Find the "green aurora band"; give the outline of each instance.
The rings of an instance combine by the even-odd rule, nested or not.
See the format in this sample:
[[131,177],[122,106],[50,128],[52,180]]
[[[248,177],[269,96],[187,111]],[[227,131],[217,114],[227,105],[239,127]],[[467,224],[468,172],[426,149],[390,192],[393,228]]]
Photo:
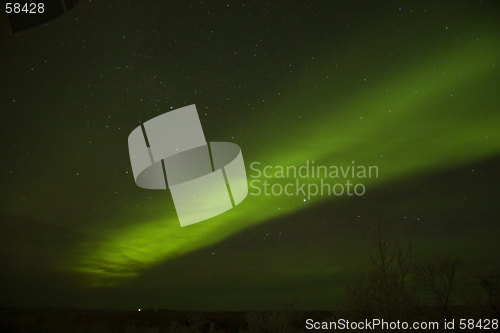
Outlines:
[[[265,108],[290,117],[275,128],[263,128],[256,123],[242,129],[247,141],[242,146],[243,158],[252,155],[244,153],[255,148],[255,160],[244,160],[250,182],[256,174],[249,167],[253,161],[261,162],[260,170],[266,165],[275,166],[304,165],[307,160],[315,161],[315,165],[328,165],[348,166],[353,165],[378,166],[380,177],[361,180],[368,190],[408,177],[423,176],[494,156],[500,152],[500,138],[498,129],[500,113],[491,112],[497,105],[496,97],[499,60],[498,47],[500,41],[497,35],[484,33],[480,41],[472,37],[418,58],[426,60],[404,64],[377,77],[362,78],[355,83],[355,92],[344,92],[338,89],[340,81],[351,71],[359,70],[355,63],[342,63],[344,69],[337,67],[339,60],[320,65],[297,87],[292,87],[286,94],[300,100],[314,100],[316,112],[307,113],[309,106],[303,103],[299,106],[282,105],[278,100]],[[182,228],[178,222],[173,204],[169,204],[167,216],[122,227],[100,240],[90,240],[78,244],[70,255],[71,261],[62,266],[84,277],[86,285],[98,287],[111,286],[137,276],[146,269],[160,263],[217,243],[245,229],[317,204],[323,200],[333,200],[335,196],[317,196],[305,201],[303,196],[254,196],[249,194],[241,204],[223,214],[206,221]],[[268,182],[286,184],[296,180],[272,178]],[[293,115],[295,110],[303,110],[301,119]]]

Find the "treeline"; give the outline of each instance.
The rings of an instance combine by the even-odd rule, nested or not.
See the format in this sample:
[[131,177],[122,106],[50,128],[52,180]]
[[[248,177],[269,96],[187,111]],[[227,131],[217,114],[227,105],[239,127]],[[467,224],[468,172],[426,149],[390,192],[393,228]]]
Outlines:
[[374,248],[370,253],[371,268],[369,273],[347,286],[347,298],[343,307],[333,317],[341,316],[353,320],[360,320],[377,318],[389,321],[397,320],[410,322],[426,320],[447,321],[454,319],[474,319],[476,323],[481,319],[500,319],[500,271],[496,269],[485,271],[474,271],[461,260],[450,256],[436,255],[428,260],[416,260],[411,243],[404,245],[390,235],[385,225],[379,221],[371,231]]

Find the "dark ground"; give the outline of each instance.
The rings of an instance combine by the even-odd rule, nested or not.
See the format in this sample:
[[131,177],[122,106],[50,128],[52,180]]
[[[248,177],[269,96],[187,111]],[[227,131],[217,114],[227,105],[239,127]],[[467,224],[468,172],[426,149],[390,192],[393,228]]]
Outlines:
[[[223,330],[223,332],[237,332],[241,329],[248,329],[247,312],[197,312],[179,311],[158,309],[156,313],[154,309],[141,309],[141,311],[99,310],[83,310],[59,308],[48,308],[44,309],[0,309],[0,332],[4,333],[25,332],[159,332],[168,331],[173,322],[190,329],[182,332],[208,332],[210,323],[215,323],[215,330]],[[288,312],[287,317],[292,318],[293,326],[300,328],[305,328],[305,318],[310,318],[316,320],[326,319],[332,316],[332,311],[305,311],[303,312]],[[272,316],[272,313],[268,312],[264,314]]]

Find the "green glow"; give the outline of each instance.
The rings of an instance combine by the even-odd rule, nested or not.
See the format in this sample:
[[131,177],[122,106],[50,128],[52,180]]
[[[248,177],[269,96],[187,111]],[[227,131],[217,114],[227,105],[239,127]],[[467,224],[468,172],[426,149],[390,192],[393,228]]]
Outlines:
[[[495,93],[478,89],[491,81],[499,66],[497,49],[500,41],[493,37],[487,40],[483,37],[479,45],[466,43],[449,50],[426,56],[426,61],[405,69],[399,69],[383,77],[360,82],[359,91],[342,99],[328,75],[333,75],[336,66],[332,63],[319,68],[297,90],[288,92],[307,101],[313,88],[319,85],[315,97],[320,97],[323,113],[313,112],[308,116],[307,103],[293,108],[278,103],[267,107],[285,118],[295,110],[302,110],[303,117],[289,120],[284,124],[277,123],[276,131],[253,124],[249,125],[247,132],[255,136],[247,145],[259,151],[254,160],[249,160],[244,145],[242,150],[249,177],[254,174],[249,167],[251,162],[258,161],[264,165],[303,165],[308,159],[318,165],[351,165],[354,159],[356,165],[375,165],[379,167],[379,178],[362,180],[368,190],[407,176],[435,172],[492,156],[500,153],[500,138],[498,132],[500,113],[482,112],[484,108],[492,109],[497,101],[493,101]],[[113,285],[125,279],[134,277],[147,268],[164,261],[219,242],[244,229],[275,217],[291,213],[332,197],[317,197],[304,203],[302,196],[248,196],[240,205],[217,217],[183,228],[179,226],[172,203],[170,207],[171,215],[148,221],[139,221],[134,225],[115,230],[104,239],[78,244],[72,256],[71,269],[85,275],[88,285],[97,286]],[[286,179],[271,179],[270,182],[289,183]],[[341,72],[347,76],[348,68]]]

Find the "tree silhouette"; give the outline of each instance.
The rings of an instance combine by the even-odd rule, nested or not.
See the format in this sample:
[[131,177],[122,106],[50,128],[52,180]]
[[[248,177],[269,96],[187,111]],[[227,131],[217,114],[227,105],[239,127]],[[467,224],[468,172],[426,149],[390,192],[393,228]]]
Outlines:
[[432,260],[422,261],[415,264],[414,271],[416,283],[420,290],[427,294],[430,305],[439,306],[446,319],[451,318],[452,312],[452,306],[458,304],[461,290],[465,287],[466,281],[470,275],[466,270],[461,260],[452,258],[449,256],[443,257],[436,255]]
[[457,318],[488,318],[492,319],[500,317],[500,271],[496,270],[482,275],[472,284],[472,273],[461,260],[450,256],[437,255],[431,258],[416,262],[412,249],[411,241],[405,246],[391,236],[386,225],[382,223],[379,215],[378,223],[370,230],[374,247],[369,251],[370,263],[370,271],[358,280],[347,285],[347,298],[343,311],[343,315],[352,319],[360,320],[378,318],[393,321],[400,320],[409,322],[430,319],[437,320]]
[[495,318],[500,318],[500,271],[496,270],[493,270],[489,272],[480,276],[480,285],[485,294],[485,304],[490,313],[488,314]]
[[411,308],[415,305],[414,288],[410,283],[410,275],[413,259],[411,242],[407,247],[401,246],[400,242],[391,238],[386,225],[382,223],[379,215],[379,221],[374,228],[370,229],[373,242],[375,246],[375,250],[370,252],[371,269],[367,277],[363,277],[358,281],[347,286],[349,306],[356,316],[363,318],[375,318],[398,319],[408,318],[410,314]]

